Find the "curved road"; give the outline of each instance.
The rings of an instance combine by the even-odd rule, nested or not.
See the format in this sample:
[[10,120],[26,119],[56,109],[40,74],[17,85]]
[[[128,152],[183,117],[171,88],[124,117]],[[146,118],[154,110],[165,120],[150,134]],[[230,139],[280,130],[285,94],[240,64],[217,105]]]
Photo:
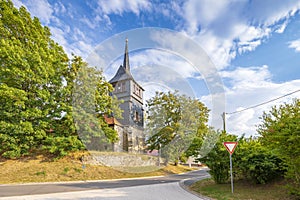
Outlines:
[[209,177],[209,175],[205,169],[194,171],[185,174],[160,177],[129,179],[102,181],[71,182],[61,183],[47,183],[31,184],[9,185],[0,185],[0,199],[29,199],[43,199],[47,200],[58,199],[56,200],[65,199],[85,199],[89,200],[94,199],[117,200],[126,200],[124,199],[137,200],[170,199],[174,200],[178,199],[182,200],[187,199],[191,200],[196,199],[194,200],[205,199],[196,196],[184,190],[180,185],[187,186],[198,180]]

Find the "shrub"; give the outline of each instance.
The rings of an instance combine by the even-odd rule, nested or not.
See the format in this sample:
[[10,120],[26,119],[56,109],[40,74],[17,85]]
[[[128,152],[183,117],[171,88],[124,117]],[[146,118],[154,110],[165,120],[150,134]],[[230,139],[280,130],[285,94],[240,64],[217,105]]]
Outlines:
[[237,160],[236,160],[238,168],[241,173],[242,177],[249,178],[254,182],[260,184],[264,184],[278,178],[283,177],[286,167],[282,159],[281,159],[273,153],[260,144],[259,140],[255,140],[251,138],[249,139],[241,139],[239,143],[239,149],[236,153]]
[[67,155],[68,153],[69,152],[78,150],[83,149],[84,146],[78,138],[77,136],[71,136],[67,137],[49,137],[45,140],[43,148],[49,152],[59,157]]
[[246,175],[252,179],[254,181],[259,184],[263,184],[280,177],[283,177],[284,171],[284,166],[283,161],[276,156],[266,152],[258,152],[260,153],[255,153],[248,156],[247,157],[247,161],[244,166],[246,168],[242,169],[246,172]]
[[244,137],[238,138],[236,136],[222,133],[219,138],[213,149],[205,157],[198,159],[204,163],[208,166],[210,170],[209,172],[216,183],[226,183],[228,180],[230,175],[229,173],[230,169],[229,162],[229,154],[226,149],[223,145],[223,142],[228,141],[238,141],[238,145],[233,155],[232,154],[233,170],[234,176],[243,179],[249,179],[258,184],[263,184],[278,178],[283,177],[286,169],[286,165],[282,159],[281,159],[262,145],[257,139],[245,139]]
[[269,150],[273,152],[285,162],[287,166],[287,172],[285,177],[287,178],[289,185],[290,192],[295,195],[300,199],[300,133],[300,98],[296,99],[291,103],[285,103],[281,105],[272,107],[270,111],[264,113],[262,117],[262,123],[258,127],[258,132],[260,135],[261,141]]
[[209,172],[213,179],[216,183],[226,183],[228,180],[230,175],[229,154],[226,149],[223,145],[223,142],[228,141],[236,141],[237,137],[232,135],[228,135],[225,133],[221,133],[223,134],[220,134],[219,138],[213,149],[204,157],[199,159],[200,162],[204,163],[208,166],[210,170]]

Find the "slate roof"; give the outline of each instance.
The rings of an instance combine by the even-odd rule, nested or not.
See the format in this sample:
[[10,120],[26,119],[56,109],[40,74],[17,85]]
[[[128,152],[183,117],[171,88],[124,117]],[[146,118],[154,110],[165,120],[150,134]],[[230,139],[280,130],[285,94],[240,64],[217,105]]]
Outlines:
[[125,50],[123,64],[122,66],[121,64],[116,74],[115,75],[115,76],[108,82],[112,84],[118,82],[118,81],[127,80],[133,80],[144,92],[144,90],[134,79],[130,71],[129,57],[128,50],[128,39],[126,39]]
[[125,50],[123,63],[123,67],[130,72],[129,58],[128,49],[128,39],[126,38]]
[[134,80],[132,75],[131,75],[130,71],[127,70],[121,65],[118,70],[114,77],[109,81],[109,83],[113,83],[123,80],[127,80],[129,79]]
[[130,72],[129,58],[128,51],[128,39],[126,39],[125,50],[123,64],[122,66],[121,64],[117,72],[113,78],[108,82],[110,83],[114,83],[123,80],[127,80],[129,79],[134,80]]

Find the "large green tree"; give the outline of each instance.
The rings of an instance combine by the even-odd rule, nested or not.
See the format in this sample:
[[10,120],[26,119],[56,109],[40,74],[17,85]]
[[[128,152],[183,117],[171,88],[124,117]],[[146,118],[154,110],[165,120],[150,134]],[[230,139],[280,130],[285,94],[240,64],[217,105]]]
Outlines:
[[[76,81],[81,68],[88,68],[81,58],[76,56],[70,61],[68,57],[61,46],[51,39],[51,34],[49,28],[42,26],[36,17],[32,18],[25,8],[16,9],[11,1],[7,0],[0,0],[0,101],[1,105],[0,110],[0,155],[7,157],[18,157],[22,155],[29,154],[31,150],[41,149],[45,149],[53,153],[64,154],[68,151],[84,147],[79,139],[73,119],[73,107],[74,87],[80,83]],[[97,113],[97,123],[103,123],[101,114],[111,113],[103,108],[106,106],[111,107],[112,101],[109,93],[112,89],[99,73],[95,70],[88,75],[92,77],[97,77],[99,81],[93,89],[94,97],[94,112]],[[116,133],[104,124],[101,126],[109,140],[112,142],[116,140]]]
[[288,167],[286,177],[290,179],[291,192],[296,194],[300,197],[300,131],[300,99],[295,99],[292,103],[288,104],[288,103],[273,107],[269,112],[265,112],[262,117],[262,124],[260,124],[258,128],[258,132],[261,136],[261,140],[263,144],[269,148],[269,150],[273,152],[277,155],[284,160]]
[[113,129],[109,127],[104,118],[112,116],[116,118],[121,118],[121,112],[117,98],[110,95],[113,90],[112,85],[107,82],[101,72],[92,67],[90,67],[79,57],[74,57],[72,66],[80,66],[73,84],[74,84],[72,94],[72,101],[73,115],[77,132],[83,142],[89,150],[112,150],[110,145],[119,139],[117,132]]
[[28,152],[28,150],[39,147],[49,131],[53,128],[51,122],[55,118],[60,118],[62,110],[66,107],[61,99],[64,95],[63,79],[68,73],[68,58],[61,47],[50,38],[50,32],[48,28],[42,26],[37,18],[32,18],[23,6],[18,10],[14,8],[11,1],[0,1],[0,8],[0,85],[1,106],[0,139],[2,145],[0,151],[5,156],[19,156]]
[[165,93],[161,92],[157,92],[156,95],[147,101],[147,120],[146,129],[148,136],[147,142],[150,150],[157,149],[162,149],[162,155],[168,160],[177,161],[195,140],[202,138],[202,134],[208,130],[207,128],[208,114],[209,111],[205,105],[197,99],[178,94],[178,92],[169,92]]

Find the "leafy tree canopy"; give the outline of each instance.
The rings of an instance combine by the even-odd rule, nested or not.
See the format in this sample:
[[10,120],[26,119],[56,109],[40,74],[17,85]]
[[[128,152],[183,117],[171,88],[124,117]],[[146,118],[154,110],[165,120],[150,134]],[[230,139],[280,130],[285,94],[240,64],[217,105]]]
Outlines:
[[[73,88],[77,85],[76,78],[80,69],[87,66],[80,58],[75,56],[71,62],[61,46],[51,39],[51,34],[49,28],[41,25],[37,17],[32,18],[25,8],[16,9],[11,1],[7,0],[0,0],[0,101],[1,105],[0,110],[0,155],[7,157],[17,157],[28,154],[33,150],[38,149],[45,149],[53,153],[63,154],[67,151],[77,149],[83,147],[78,137],[73,119]],[[109,113],[112,102],[109,92],[113,89],[104,80],[102,74],[92,70],[90,70],[94,77],[97,77],[99,81],[94,89],[94,112],[100,114]],[[109,141],[116,141],[116,133],[104,124],[102,126]],[[99,114],[97,124],[98,123],[104,123]]]
[[171,92],[165,93],[161,92],[157,92],[156,95],[147,101],[147,119],[146,130],[149,137],[147,141],[150,150],[157,149],[162,149],[166,158],[173,160],[175,160],[182,155],[193,142],[195,138],[201,138],[202,134],[208,130],[207,124],[209,111],[202,102],[193,98],[178,94],[178,92]]
[[265,112],[262,117],[262,124],[260,124],[258,128],[258,132],[261,136],[261,141],[269,150],[273,152],[285,161],[288,166],[286,177],[291,180],[291,191],[299,196],[300,196],[300,143],[300,99],[295,99],[292,103],[288,104],[288,103],[273,107],[269,112]]

